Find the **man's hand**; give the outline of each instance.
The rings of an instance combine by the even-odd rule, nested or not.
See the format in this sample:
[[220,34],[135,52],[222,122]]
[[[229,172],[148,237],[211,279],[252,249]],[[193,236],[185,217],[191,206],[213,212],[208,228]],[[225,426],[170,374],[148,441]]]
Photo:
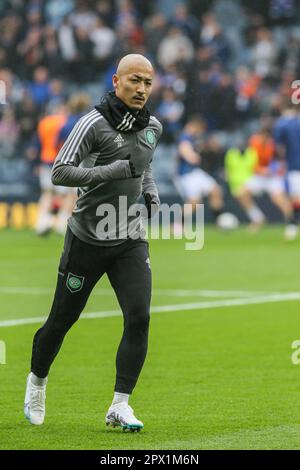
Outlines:
[[108,165],[98,166],[93,169],[94,175],[94,179],[99,181],[107,181],[123,179],[134,178],[138,178],[142,175],[138,172],[137,172],[131,160],[131,155],[127,155],[126,159],[122,160],[118,160]]
[[159,209],[159,201],[156,196],[153,196],[149,194],[144,194],[145,204],[148,214],[148,219],[152,218],[158,211]]
[[134,178],[140,177],[141,175],[141,173],[137,171],[137,170],[134,165],[131,159],[131,154],[129,154],[125,157],[127,158],[124,160],[129,162],[130,172],[131,170],[131,176]]

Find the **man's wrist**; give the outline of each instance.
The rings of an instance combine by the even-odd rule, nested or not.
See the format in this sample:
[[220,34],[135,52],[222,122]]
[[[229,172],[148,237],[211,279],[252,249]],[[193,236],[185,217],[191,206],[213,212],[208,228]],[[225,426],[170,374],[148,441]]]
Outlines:
[[145,193],[144,195],[145,205],[147,209],[148,214],[148,218],[152,218],[157,212],[159,208],[160,202],[160,201],[157,195],[152,195],[149,193]]

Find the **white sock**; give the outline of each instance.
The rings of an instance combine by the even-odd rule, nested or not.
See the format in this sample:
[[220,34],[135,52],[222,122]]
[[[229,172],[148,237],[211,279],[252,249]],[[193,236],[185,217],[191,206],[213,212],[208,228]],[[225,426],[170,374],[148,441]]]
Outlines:
[[68,212],[62,211],[58,214],[56,225],[56,231],[61,234],[64,234],[67,228],[67,222],[70,215]]
[[128,404],[129,399],[130,395],[128,394],[121,393],[115,392],[112,404],[113,405],[123,402],[126,402]]
[[252,207],[246,210],[246,212],[251,222],[258,223],[262,223],[265,219],[265,218],[262,212],[257,206],[253,205]]
[[30,375],[30,379],[33,385],[38,386],[45,386],[47,383],[48,378],[40,378],[38,377],[33,373],[31,371]]
[[53,223],[53,216],[50,214],[46,212],[47,213],[40,214],[36,225],[36,232],[39,233],[44,231],[52,227]]

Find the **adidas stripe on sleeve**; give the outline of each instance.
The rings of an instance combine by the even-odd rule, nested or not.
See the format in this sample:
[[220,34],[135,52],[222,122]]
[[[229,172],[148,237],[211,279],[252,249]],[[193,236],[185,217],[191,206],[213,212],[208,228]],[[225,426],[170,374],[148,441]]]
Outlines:
[[55,164],[59,163],[61,165],[69,165],[78,166],[81,161],[87,156],[93,144],[93,130],[92,128],[95,123],[102,118],[98,111],[94,110],[80,119],[73,129],[66,141],[60,150],[56,159]]

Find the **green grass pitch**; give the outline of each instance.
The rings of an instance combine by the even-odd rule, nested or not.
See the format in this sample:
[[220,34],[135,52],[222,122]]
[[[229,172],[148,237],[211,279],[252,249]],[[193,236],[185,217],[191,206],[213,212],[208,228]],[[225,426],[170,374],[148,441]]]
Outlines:
[[[182,240],[154,240],[150,242],[154,289],[148,357],[130,403],[145,426],[141,433],[124,433],[119,429],[105,428],[104,417],[112,399],[115,370],[115,355],[122,329],[122,321],[117,302],[106,278],[99,283],[85,308],[85,312],[107,312],[102,317],[80,320],[69,333],[51,370],[47,392],[47,411],[45,424],[40,427],[31,426],[23,417],[23,403],[26,377],[28,372],[33,335],[42,322],[24,324],[23,319],[48,316],[63,239],[53,235],[46,239],[37,239],[31,232],[0,231],[0,339],[6,344],[6,364],[0,366],[0,449],[191,449],[299,449],[300,419],[299,395],[300,385],[300,366],[291,364],[292,342],[300,338],[299,299],[300,239],[293,243],[285,243],[282,237],[283,227],[271,227],[253,236],[243,228],[227,234],[208,228],[205,233],[205,245],[201,251],[185,251]],[[20,319],[20,323],[5,327],[3,321]]]

